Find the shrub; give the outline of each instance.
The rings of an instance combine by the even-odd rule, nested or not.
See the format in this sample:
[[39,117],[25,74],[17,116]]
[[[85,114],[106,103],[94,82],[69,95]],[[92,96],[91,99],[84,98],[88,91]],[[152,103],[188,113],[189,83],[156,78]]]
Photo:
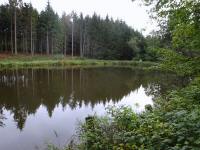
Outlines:
[[183,149],[185,150],[190,149],[199,149],[200,145],[200,105],[199,107],[200,99],[200,79],[198,78],[187,87],[178,91],[174,91],[166,98],[161,98],[157,101],[157,105],[152,110],[148,105],[145,112],[137,114],[129,107],[111,107],[107,109],[107,115],[103,117],[94,116],[81,125],[79,134],[80,138],[80,149],[99,150],[109,150],[114,149],[118,150],[141,149],[146,149],[150,150],[157,149],[157,150],[170,149],[176,150]]

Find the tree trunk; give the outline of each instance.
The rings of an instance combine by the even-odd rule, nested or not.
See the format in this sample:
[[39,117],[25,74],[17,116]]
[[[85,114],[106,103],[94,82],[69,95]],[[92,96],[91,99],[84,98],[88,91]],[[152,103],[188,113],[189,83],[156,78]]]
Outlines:
[[28,52],[28,42],[27,38],[28,38],[27,34],[27,30],[26,28],[25,37],[25,50],[27,54]]
[[16,26],[16,18],[17,20],[16,15],[16,6],[13,8],[15,9],[14,12],[14,24],[15,36],[15,40],[14,38],[15,42],[15,54],[17,54],[17,33],[16,29],[17,31]]
[[7,40],[6,31],[5,34],[5,51],[7,51]]
[[33,48],[32,46],[33,50],[33,56],[35,52],[35,40],[33,38]]
[[48,30],[47,28],[46,41],[46,45],[47,43],[46,47],[47,55],[49,55],[49,39]]
[[73,57],[74,53],[73,55],[74,51],[74,26],[72,21],[72,59]]
[[86,54],[89,58],[90,56],[90,41],[88,37],[87,37],[86,50]]
[[24,33],[23,35],[23,39],[22,48],[24,54],[25,51],[25,42]]
[[11,32],[11,51],[13,55],[13,23],[12,12],[11,15],[11,30],[10,28]]
[[[83,56],[85,56],[86,43],[86,31],[84,31],[83,40]],[[86,30],[85,28],[84,30]]]
[[[34,53],[33,52],[33,48],[32,43],[33,45],[32,36],[32,15],[31,18],[31,27],[30,25],[31,30],[30,28],[31,32],[30,30],[31,34],[30,36],[32,37],[30,37],[31,39],[30,38],[31,42],[30,40],[31,46],[31,53],[32,57]],[[32,14],[32,13],[31,12],[31,14]]]
[[65,39],[64,44],[64,54],[66,57],[66,51],[67,45],[66,38],[67,40],[66,36],[66,32],[65,34],[65,38],[64,41]]
[[43,52],[42,47],[43,43],[42,45],[42,40],[38,43],[40,43],[40,47],[39,47],[41,55]]
[[51,53],[53,56],[53,50],[54,44],[53,46],[54,42],[53,44],[53,38],[52,36],[51,45]]
[[[80,56],[82,59],[83,55],[83,44],[82,31],[80,31]],[[81,30],[81,29],[80,28],[80,30]]]

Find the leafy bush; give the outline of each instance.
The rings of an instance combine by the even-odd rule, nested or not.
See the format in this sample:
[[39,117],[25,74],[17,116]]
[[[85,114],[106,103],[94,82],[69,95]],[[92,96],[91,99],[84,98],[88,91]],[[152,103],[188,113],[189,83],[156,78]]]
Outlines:
[[165,49],[158,49],[154,51],[159,57],[159,58],[161,61],[160,67],[161,69],[166,71],[166,70],[178,73],[178,74],[183,76],[188,75],[198,75],[200,72],[200,57],[192,57],[192,58],[184,56],[184,55],[173,50]]
[[200,82],[200,78],[197,78],[187,87],[178,91],[174,91],[168,95],[165,99],[161,98],[156,101],[155,109],[151,109],[150,106],[146,106],[146,111],[140,114],[136,114],[130,107],[111,107],[107,109],[108,114],[103,117],[94,116],[89,118],[86,122],[81,125],[79,134],[80,138],[80,143],[79,145],[80,149],[99,150],[108,150],[112,149],[121,150],[137,149],[141,150],[146,149],[151,150],[155,149],[159,150],[168,149],[176,150],[199,149],[200,145]]

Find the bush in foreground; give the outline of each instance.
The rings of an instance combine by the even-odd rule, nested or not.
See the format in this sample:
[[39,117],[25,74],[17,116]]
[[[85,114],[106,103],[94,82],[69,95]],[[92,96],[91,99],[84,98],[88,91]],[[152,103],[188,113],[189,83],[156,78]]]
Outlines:
[[140,149],[138,150],[149,149],[147,150],[155,149],[160,150],[164,149],[181,150],[194,149],[199,149],[200,145],[200,79],[199,77],[188,86],[183,89],[170,93],[167,98],[163,99],[158,99],[154,109],[152,109],[148,106],[145,112],[140,114],[136,114],[130,107],[124,107],[116,108],[114,107],[108,108],[108,115],[103,117],[96,116],[90,117],[80,127],[79,135],[80,139],[80,143],[75,147],[78,149],[103,150],[107,150],[114,149],[118,150]]

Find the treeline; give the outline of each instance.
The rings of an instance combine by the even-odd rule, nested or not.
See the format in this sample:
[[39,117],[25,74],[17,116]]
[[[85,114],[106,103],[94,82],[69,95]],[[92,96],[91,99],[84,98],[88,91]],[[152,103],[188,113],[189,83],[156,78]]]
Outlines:
[[13,54],[21,53],[28,54],[60,54],[85,57],[103,59],[131,59],[136,56],[142,58],[145,53],[146,49],[145,39],[141,33],[131,28],[124,22],[120,20],[114,20],[108,16],[104,19],[96,14],[84,16],[83,14],[77,15],[74,11],[70,14],[63,13],[61,17],[53,10],[49,2],[47,4],[46,9],[39,13],[30,3],[24,3],[18,0],[9,0],[9,4],[0,5],[0,52],[9,52]]

